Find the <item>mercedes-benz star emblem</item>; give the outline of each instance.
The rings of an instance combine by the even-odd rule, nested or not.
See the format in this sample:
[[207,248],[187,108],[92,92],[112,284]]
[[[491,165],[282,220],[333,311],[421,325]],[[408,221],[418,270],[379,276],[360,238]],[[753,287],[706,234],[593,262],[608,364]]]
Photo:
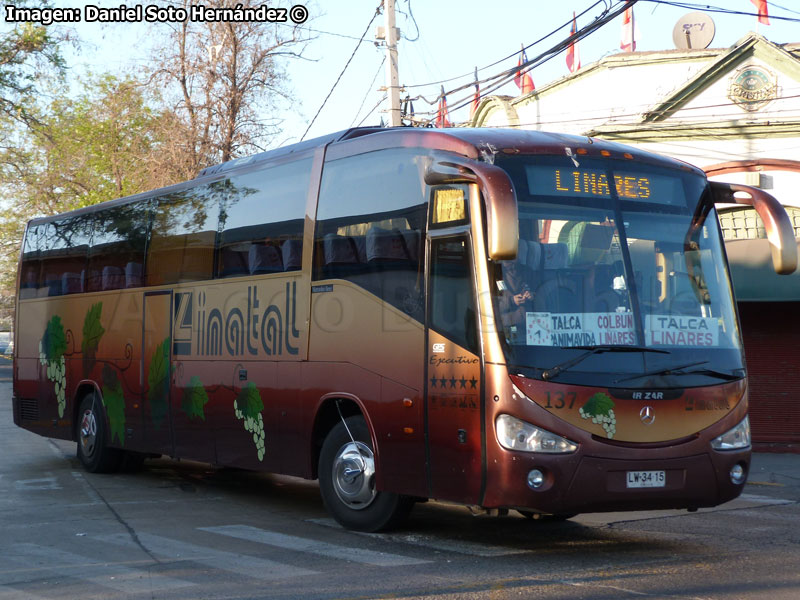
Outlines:
[[642,422],[646,425],[650,425],[654,423],[655,419],[655,415],[652,407],[646,406],[641,409],[639,414]]

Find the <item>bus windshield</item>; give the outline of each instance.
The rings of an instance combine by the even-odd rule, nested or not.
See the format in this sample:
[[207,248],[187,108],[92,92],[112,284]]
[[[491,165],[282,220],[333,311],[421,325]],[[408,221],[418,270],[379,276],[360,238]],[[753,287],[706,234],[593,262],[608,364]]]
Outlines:
[[[492,289],[509,364],[552,375],[554,365],[569,363],[570,369],[559,368],[559,381],[578,383],[590,373],[592,381],[609,385],[704,385],[742,376],[741,344],[714,205],[705,199],[706,179],[690,171],[662,168],[634,162],[573,157],[513,157],[497,160],[512,176],[519,201],[520,241],[517,259],[496,264]],[[575,357],[589,349],[601,349],[578,361]]]

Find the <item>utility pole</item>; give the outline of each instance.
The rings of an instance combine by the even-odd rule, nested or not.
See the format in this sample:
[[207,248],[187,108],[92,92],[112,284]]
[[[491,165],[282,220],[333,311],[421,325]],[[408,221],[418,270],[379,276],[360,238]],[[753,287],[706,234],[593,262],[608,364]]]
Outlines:
[[393,127],[397,127],[401,126],[400,88],[398,70],[398,57],[397,44],[398,32],[396,28],[395,11],[395,0],[384,0],[385,22],[385,41],[387,53],[386,68],[386,74],[387,82],[386,89],[388,94],[389,104],[389,125]]

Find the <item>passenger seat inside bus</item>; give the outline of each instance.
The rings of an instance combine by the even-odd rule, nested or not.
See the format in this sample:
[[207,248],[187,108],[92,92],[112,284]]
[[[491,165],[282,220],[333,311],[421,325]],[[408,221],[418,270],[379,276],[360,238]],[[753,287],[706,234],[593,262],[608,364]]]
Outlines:
[[84,272],[79,273],[73,272],[66,272],[62,274],[62,280],[61,287],[64,294],[82,293],[84,290]]
[[104,291],[122,289],[124,285],[125,278],[123,270],[119,267],[115,266],[104,266],[102,271],[101,280],[101,289]]
[[272,245],[254,244],[250,246],[248,256],[249,274],[259,274],[281,272],[283,271],[283,261],[280,250],[278,247]]
[[286,239],[281,246],[281,250],[283,261],[283,267],[284,271],[289,271],[300,270],[302,267],[302,240],[294,239]]
[[412,258],[412,251],[409,246],[409,242],[418,256],[419,235],[417,230],[391,230],[373,226],[366,233],[366,252],[368,264],[372,273],[372,288],[379,296],[407,313],[418,317],[421,310],[421,275],[418,269],[419,261]]
[[133,288],[143,286],[143,271],[141,263],[131,261],[126,264],[125,271],[125,288]]
[[324,271],[326,277],[336,278],[348,276],[359,272],[359,264],[362,262],[359,260],[358,249],[355,240],[348,236],[340,236],[333,233],[329,233],[324,236],[323,241]]

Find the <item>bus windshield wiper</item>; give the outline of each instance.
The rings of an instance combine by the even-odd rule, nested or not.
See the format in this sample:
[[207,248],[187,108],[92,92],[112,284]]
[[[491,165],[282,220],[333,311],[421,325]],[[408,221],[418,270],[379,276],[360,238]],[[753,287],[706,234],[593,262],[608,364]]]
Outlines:
[[597,345],[595,346],[584,346],[579,346],[561,347],[572,349],[583,349],[588,350],[574,358],[542,371],[541,376],[543,380],[549,380],[566,370],[572,367],[592,355],[607,352],[651,352],[669,354],[669,351],[642,346]]
[[683,365],[655,370],[618,379],[613,382],[616,383],[627,381],[643,377],[663,375],[681,375],[698,374],[705,375],[731,381],[741,379],[742,376],[706,368],[700,369],[685,370],[692,367],[708,363],[708,359]]

